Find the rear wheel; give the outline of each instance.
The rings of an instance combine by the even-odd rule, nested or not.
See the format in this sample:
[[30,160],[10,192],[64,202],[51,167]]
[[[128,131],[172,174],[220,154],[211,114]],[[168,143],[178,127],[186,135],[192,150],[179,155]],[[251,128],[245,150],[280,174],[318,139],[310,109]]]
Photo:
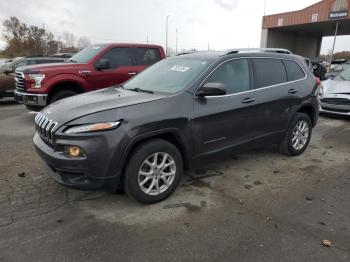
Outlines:
[[158,202],[168,197],[176,188],[181,178],[183,170],[183,163],[181,155],[177,148],[174,145],[167,141],[159,139],[153,139],[137,147],[132,154],[126,168],[124,176],[124,188],[127,194],[132,198],[141,203],[148,204]]
[[297,156],[304,152],[308,145],[310,141],[312,132],[312,124],[309,116],[303,113],[296,113],[287,131],[286,136],[283,142],[281,143],[280,148],[281,153],[292,156]]
[[51,99],[50,98],[50,103],[53,103],[62,99],[72,96],[77,95],[78,93],[72,90],[61,90],[63,91],[59,91],[54,94],[53,95]]

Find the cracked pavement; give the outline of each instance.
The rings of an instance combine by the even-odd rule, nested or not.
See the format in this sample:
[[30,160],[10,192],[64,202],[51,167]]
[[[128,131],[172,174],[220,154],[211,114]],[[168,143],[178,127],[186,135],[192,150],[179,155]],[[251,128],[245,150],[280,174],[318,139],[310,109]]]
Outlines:
[[[350,120],[322,116],[314,132],[310,146],[302,156],[292,158],[281,155],[273,148],[256,150],[236,155],[223,156],[186,173],[180,186],[169,199],[151,206],[144,206],[134,202],[122,194],[113,194],[97,191],[79,191],[61,186],[45,175],[41,169],[40,160],[33,150],[32,143],[34,114],[27,112],[23,106],[4,101],[0,105],[0,261],[289,261],[350,261]],[[320,242],[325,239],[332,242],[332,247],[326,247]]]

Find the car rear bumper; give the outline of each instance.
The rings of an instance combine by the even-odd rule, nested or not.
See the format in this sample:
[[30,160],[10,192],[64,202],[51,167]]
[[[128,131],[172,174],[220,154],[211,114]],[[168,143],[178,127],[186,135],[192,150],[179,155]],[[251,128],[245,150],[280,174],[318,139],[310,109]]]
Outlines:
[[[118,188],[119,175],[115,174],[112,176],[97,176],[97,174],[101,174],[103,168],[98,165],[91,166],[91,159],[87,157],[83,157],[74,159],[67,156],[56,150],[43,141],[38,133],[36,133],[33,138],[34,146],[36,151],[43,161],[44,168],[47,174],[57,182],[66,186],[85,190],[102,189],[106,189],[109,191],[114,191]],[[106,163],[101,163],[102,167]]]
[[16,90],[15,89],[14,96],[16,101],[23,104],[30,106],[45,107],[47,104],[47,94],[34,94],[23,92]]
[[350,105],[339,105],[324,103],[321,102],[320,104],[320,108],[319,109],[320,113],[333,114],[346,116],[350,116]]

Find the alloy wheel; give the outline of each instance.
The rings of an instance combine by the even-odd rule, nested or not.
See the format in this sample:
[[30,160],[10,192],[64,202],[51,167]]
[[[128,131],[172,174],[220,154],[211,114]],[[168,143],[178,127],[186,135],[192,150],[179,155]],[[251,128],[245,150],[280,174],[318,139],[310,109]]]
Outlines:
[[161,194],[169,188],[173,182],[175,177],[176,171],[176,165],[174,159],[170,154],[163,152],[157,152],[147,157],[142,163],[138,173],[138,182],[139,186],[143,192],[147,194],[152,196]]
[[304,120],[300,120],[296,125],[293,131],[292,138],[292,145],[295,150],[301,150],[306,144],[308,140],[309,136],[309,128],[307,122]]

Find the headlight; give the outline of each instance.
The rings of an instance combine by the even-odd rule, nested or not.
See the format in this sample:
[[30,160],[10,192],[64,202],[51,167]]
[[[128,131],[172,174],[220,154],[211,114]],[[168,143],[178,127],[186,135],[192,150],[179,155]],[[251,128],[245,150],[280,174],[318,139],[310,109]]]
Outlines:
[[46,77],[45,76],[44,74],[29,74],[29,78],[35,82],[31,84],[31,88],[41,88],[41,84],[42,80]]
[[116,121],[118,122],[109,122],[97,123],[93,124],[81,125],[69,128],[66,130],[65,131],[66,134],[70,134],[83,133],[100,131],[109,130],[117,127],[120,125],[121,121]]

